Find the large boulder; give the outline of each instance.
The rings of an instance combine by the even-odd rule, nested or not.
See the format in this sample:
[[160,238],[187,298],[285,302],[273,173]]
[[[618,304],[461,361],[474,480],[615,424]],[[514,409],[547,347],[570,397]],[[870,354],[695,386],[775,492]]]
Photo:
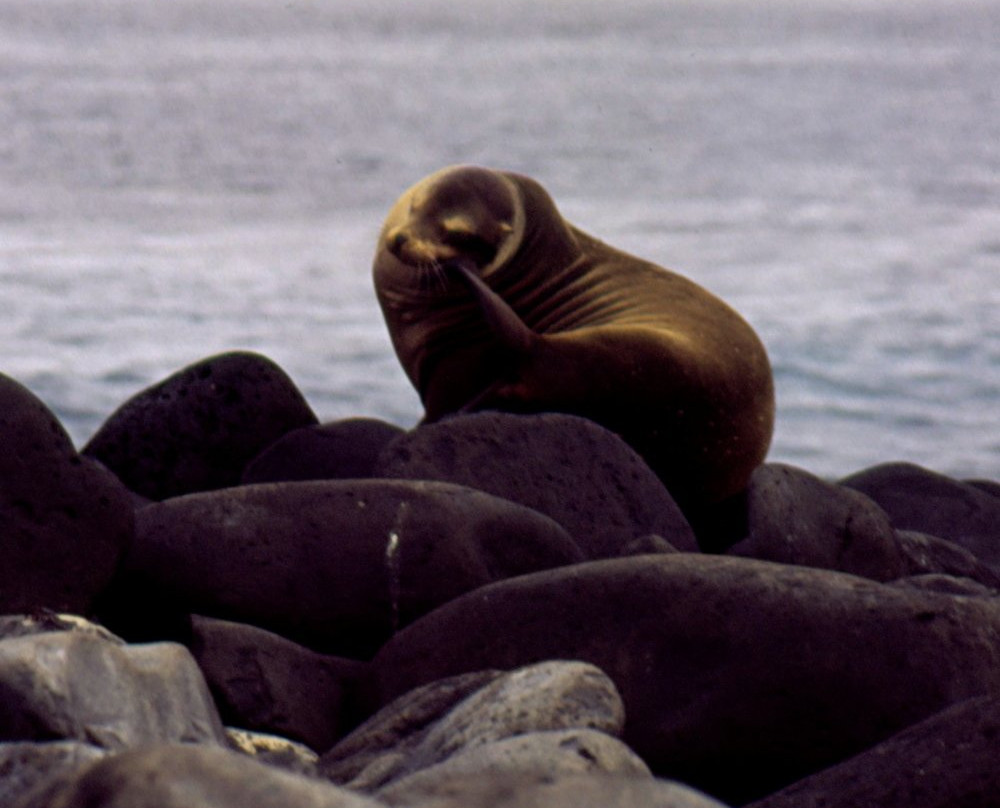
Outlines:
[[41,609],[88,613],[95,599],[112,578],[116,565],[133,537],[132,503],[127,490],[108,470],[78,455],[67,433],[45,404],[15,380],[0,374],[0,613],[26,612]]
[[971,551],[984,562],[994,567],[1000,567],[1000,500],[985,485],[959,481],[910,463],[887,463],[861,471],[842,480],[842,485],[860,491],[878,503],[897,529],[920,532],[955,542]]
[[467,671],[491,668],[510,669],[551,658],[586,660],[609,674],[624,699],[627,721],[623,738],[659,775],[677,779],[737,804],[768,794],[809,773],[838,762],[954,702],[1000,688],[1000,607],[993,599],[950,596],[895,587],[836,572],[745,559],[682,553],[593,562],[511,579],[470,592],[412,624],[389,641],[373,661],[382,698],[387,701],[420,684]]
[[393,632],[434,608],[471,589],[507,577],[579,561],[583,554],[560,526],[540,513],[478,491],[444,483],[376,480],[262,483],[176,498],[142,508],[136,515],[136,540],[122,567],[113,611],[130,617],[168,608],[253,624],[292,638],[318,650],[358,659],[370,656]]
[[905,730],[876,746],[838,765],[809,777],[754,804],[752,808],[898,808],[983,808],[997,804],[1000,787],[1000,701],[996,695],[972,699],[953,706]]
[[888,517],[874,502],[856,491],[826,482],[802,470],[782,464],[766,464],[753,471],[747,491],[748,537],[728,550],[732,554],[776,562],[843,571],[881,581],[892,580],[910,572]]
[[656,533],[678,550],[697,550],[693,530],[661,482],[638,455],[616,435],[586,419],[564,414],[520,415],[488,412],[456,417],[420,427],[388,444],[374,472],[383,477],[442,480],[479,489],[547,514],[566,528],[590,559],[623,555],[630,543],[641,537]]
[[245,465],[265,448],[293,429],[317,423],[317,419],[296,386],[283,371],[268,358],[250,352],[232,352],[205,359],[138,393],[111,415],[81,451],[105,464],[134,492],[154,501],[193,492],[218,489],[239,483]]

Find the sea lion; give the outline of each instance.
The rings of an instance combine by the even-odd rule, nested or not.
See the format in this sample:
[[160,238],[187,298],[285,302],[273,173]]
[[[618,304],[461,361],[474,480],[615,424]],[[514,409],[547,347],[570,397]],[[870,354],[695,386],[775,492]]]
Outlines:
[[728,305],[690,280],[602,243],[564,220],[542,185],[527,176],[469,166],[455,166],[436,172],[408,189],[390,210],[379,237],[373,268],[377,296],[400,362],[422,398],[428,423],[457,412],[490,409],[525,413],[555,411],[588,417],[622,436],[656,471],[681,506],[705,507],[743,490],[751,473],[765,458],[774,426],[774,386],[766,350],[750,326]]

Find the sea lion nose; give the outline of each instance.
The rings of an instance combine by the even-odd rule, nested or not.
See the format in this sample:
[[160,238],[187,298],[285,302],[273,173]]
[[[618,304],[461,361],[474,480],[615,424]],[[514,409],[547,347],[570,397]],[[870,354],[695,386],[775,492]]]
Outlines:
[[389,248],[391,252],[397,255],[403,250],[408,240],[406,233],[401,228],[389,233],[388,242]]

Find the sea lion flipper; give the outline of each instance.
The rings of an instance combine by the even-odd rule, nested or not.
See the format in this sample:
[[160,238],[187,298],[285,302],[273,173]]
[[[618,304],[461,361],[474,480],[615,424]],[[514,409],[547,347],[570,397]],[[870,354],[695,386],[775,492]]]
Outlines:
[[507,302],[486,285],[473,268],[460,260],[447,263],[446,269],[458,275],[468,286],[475,296],[489,327],[501,345],[520,356],[530,353],[539,338],[537,334],[529,328]]

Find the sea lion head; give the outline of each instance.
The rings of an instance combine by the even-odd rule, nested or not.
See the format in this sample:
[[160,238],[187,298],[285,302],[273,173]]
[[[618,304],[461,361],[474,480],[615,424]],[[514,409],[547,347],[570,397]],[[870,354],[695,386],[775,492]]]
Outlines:
[[517,188],[511,180],[502,173],[471,166],[454,166],[434,173],[409,188],[398,200],[388,214],[380,238],[381,248],[393,255],[398,262],[420,273],[456,262],[471,266],[482,272],[492,265],[502,263],[514,250],[524,226],[524,215]]

